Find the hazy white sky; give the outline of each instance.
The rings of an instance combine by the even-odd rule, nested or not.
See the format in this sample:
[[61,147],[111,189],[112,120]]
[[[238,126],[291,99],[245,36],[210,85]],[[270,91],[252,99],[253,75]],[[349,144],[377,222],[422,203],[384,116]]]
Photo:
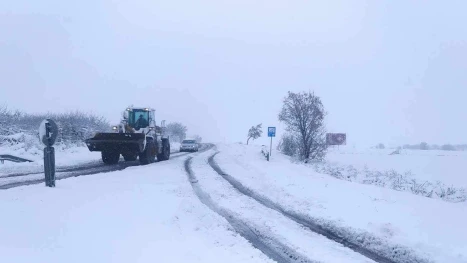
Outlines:
[[[262,122],[264,126],[280,126],[277,119],[282,100],[288,90],[299,91],[311,90],[321,97],[328,112],[327,124],[329,132],[347,132],[349,145],[370,145],[378,143],[399,144],[426,141],[430,143],[466,142],[467,131],[466,118],[467,106],[464,102],[467,95],[467,1],[317,1],[303,0],[281,1],[213,0],[207,1],[91,0],[73,1],[44,0],[40,1],[4,0],[0,4],[0,103],[30,112],[81,110],[102,114],[113,122],[117,122],[123,109],[130,104],[155,107],[160,118],[186,123],[191,134],[197,133],[208,141],[245,141],[248,127]],[[256,143],[267,143],[266,137]]]

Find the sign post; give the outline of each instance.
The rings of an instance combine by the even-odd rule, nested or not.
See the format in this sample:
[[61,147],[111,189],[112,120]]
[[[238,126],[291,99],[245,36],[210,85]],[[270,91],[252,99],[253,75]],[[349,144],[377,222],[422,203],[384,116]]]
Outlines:
[[[272,138],[275,137],[276,135],[276,127],[268,127],[268,137],[270,137],[271,138],[270,145],[270,149],[269,156],[271,156],[272,152]],[[269,158],[268,159],[269,161]]]
[[47,187],[55,187],[55,152],[53,146],[56,140],[58,133],[58,128],[55,122],[50,119],[45,119],[41,124],[39,128],[39,137],[41,142],[46,146],[44,149],[44,163],[45,183]]

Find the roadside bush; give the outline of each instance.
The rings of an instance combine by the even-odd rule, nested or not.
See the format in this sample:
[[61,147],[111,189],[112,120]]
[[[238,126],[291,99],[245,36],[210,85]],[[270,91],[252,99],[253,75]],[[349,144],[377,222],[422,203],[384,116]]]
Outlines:
[[0,145],[5,144],[9,144],[26,143],[27,147],[32,147],[31,136],[37,138],[39,125],[45,119],[49,118],[54,120],[57,124],[59,128],[59,133],[57,137],[57,144],[72,145],[82,145],[84,139],[92,137],[95,132],[110,131],[110,124],[102,117],[89,113],[84,113],[78,111],[58,114],[54,113],[40,114],[29,114],[18,111],[12,111],[4,106],[0,108]]
[[284,154],[288,156],[296,156],[299,152],[299,144],[297,141],[296,137],[290,134],[285,134],[281,139],[277,147],[278,150]]
[[262,156],[263,155],[266,159],[267,161],[269,157],[269,153],[270,154],[268,149],[264,144],[261,149]]

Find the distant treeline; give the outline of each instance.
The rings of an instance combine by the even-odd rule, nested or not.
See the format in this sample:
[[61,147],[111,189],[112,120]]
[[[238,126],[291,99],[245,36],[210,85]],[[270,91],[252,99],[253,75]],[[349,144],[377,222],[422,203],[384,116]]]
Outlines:
[[23,133],[31,135],[35,135],[38,134],[38,129],[41,122],[47,118],[53,119],[57,124],[59,128],[59,132],[57,142],[72,143],[81,142],[85,139],[91,137],[96,132],[110,130],[110,125],[105,118],[89,113],[85,113],[77,111],[65,113],[29,114],[16,110],[14,111],[9,109],[5,106],[0,106],[0,137]]
[[[400,149],[421,150],[435,150],[456,151],[463,151],[467,150],[467,144],[445,144],[441,145],[433,144],[429,144],[425,142],[422,142],[418,144],[411,144],[413,145],[407,144],[406,144],[401,147],[397,147]],[[384,144],[380,143],[375,148],[381,149],[385,148]]]
[[429,144],[427,143],[423,142],[419,144],[409,145],[407,144],[402,147],[403,149],[422,150],[437,150],[456,151],[463,151],[467,150],[467,144],[445,144],[441,145],[433,144]]

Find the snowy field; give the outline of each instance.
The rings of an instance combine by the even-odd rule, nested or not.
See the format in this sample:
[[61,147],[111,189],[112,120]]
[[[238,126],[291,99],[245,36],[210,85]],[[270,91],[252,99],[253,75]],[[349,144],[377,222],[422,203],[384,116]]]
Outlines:
[[431,182],[440,181],[448,185],[452,185],[456,187],[463,187],[467,188],[467,176],[465,172],[467,169],[467,152],[462,151],[418,150],[402,150],[400,154],[390,155],[394,150],[387,149],[379,150],[375,149],[367,150],[357,150],[343,147],[339,150],[335,149],[331,149],[327,156],[328,162],[337,165],[350,165],[359,170],[365,169],[365,165],[369,170],[387,171],[393,169],[400,173],[410,172],[414,178],[423,181],[429,181]]
[[3,262],[15,263],[34,262],[101,262],[241,262],[273,262],[233,231],[225,220],[200,203],[194,195],[183,168],[183,159],[178,159],[142,167],[131,167],[123,171],[68,179],[59,181],[55,189],[49,189],[41,185],[21,187],[0,192],[0,209],[2,213],[0,220],[0,254]]
[[[223,170],[249,188],[290,210],[297,211],[312,218],[324,226],[334,229],[346,238],[361,241],[367,246],[388,255],[398,251],[401,263],[408,254],[438,262],[467,262],[467,229],[464,225],[467,221],[467,203],[453,203],[425,197],[372,185],[368,185],[337,179],[328,175],[318,173],[308,166],[291,162],[289,158],[274,151],[269,164],[260,153],[260,147],[239,145],[219,145],[220,154],[215,158]],[[403,169],[407,168],[385,166],[385,168]],[[462,167],[463,163],[457,163],[457,167]]]

